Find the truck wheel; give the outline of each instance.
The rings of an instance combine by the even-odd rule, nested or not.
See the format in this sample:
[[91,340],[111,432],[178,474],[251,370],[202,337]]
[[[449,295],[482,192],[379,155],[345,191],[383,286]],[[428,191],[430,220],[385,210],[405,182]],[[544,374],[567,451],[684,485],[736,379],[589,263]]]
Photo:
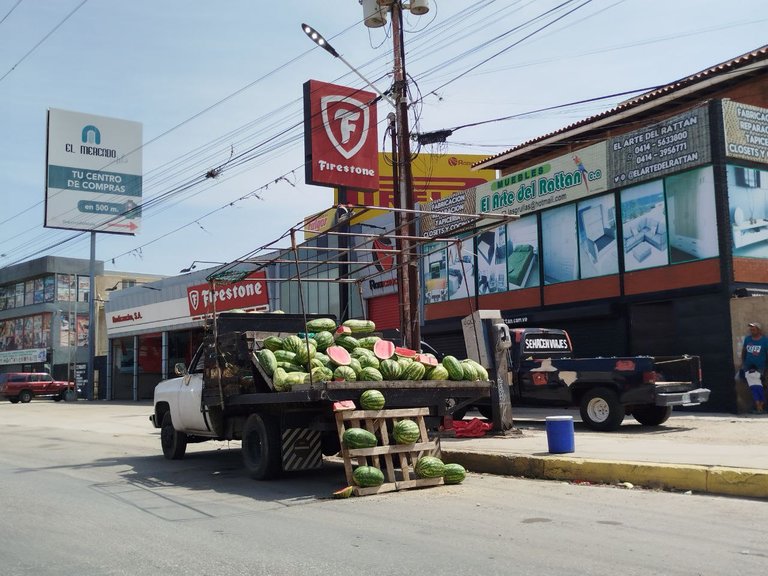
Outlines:
[[64,394],[65,393],[61,393],[61,394],[52,397],[55,402],[59,402],[63,400]]
[[183,458],[187,445],[187,438],[186,434],[178,431],[174,428],[170,412],[166,412],[163,418],[161,428],[161,445],[165,458],[171,460],[175,460]]
[[32,392],[29,390],[22,390],[19,394],[19,401],[22,403],[29,403],[31,400],[33,396]]
[[600,387],[586,392],[581,401],[580,406],[580,412],[583,422],[590,428],[597,431],[613,431],[619,428],[624,418],[624,408],[618,400],[617,394],[612,390]]
[[15,404],[19,402],[19,398],[17,397],[11,397],[7,399],[12,403]]
[[645,426],[659,426],[668,420],[672,413],[672,406],[643,405],[633,408],[632,413],[633,417],[641,424]]
[[252,414],[247,419],[243,427],[242,436],[242,455],[245,467],[251,477],[257,480],[265,480],[273,478],[279,474],[282,468],[281,455],[281,442],[279,424],[275,419],[267,415],[259,414]]
[[493,420],[493,415],[492,406],[488,405],[478,405],[476,408],[481,415],[485,418],[489,420]]

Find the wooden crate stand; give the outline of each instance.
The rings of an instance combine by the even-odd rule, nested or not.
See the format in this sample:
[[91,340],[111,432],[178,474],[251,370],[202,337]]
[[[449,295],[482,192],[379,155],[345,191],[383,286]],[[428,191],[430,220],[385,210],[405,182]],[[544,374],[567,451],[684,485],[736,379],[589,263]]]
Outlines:
[[[429,408],[414,408],[412,409],[396,409],[375,411],[357,410],[338,410],[335,415],[347,482],[350,486],[354,485],[353,471],[356,466],[375,466],[385,473],[385,481],[382,485],[374,487],[355,487],[355,494],[359,496],[420,487],[433,486],[443,484],[443,478],[417,478],[414,468],[419,458],[425,455],[440,456],[440,449],[437,441],[429,439],[424,421],[424,417],[429,415]],[[388,425],[403,419],[410,419],[416,422],[420,430],[420,441],[410,444],[390,444]],[[342,440],[344,432],[350,428],[363,428],[376,435],[382,444],[372,448],[350,449],[345,446]]]

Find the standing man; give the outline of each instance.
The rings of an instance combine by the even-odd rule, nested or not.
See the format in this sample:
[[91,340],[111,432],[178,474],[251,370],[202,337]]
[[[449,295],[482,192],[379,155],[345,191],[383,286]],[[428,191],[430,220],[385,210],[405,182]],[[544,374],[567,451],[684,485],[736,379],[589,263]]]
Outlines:
[[758,413],[764,413],[765,405],[765,397],[763,385],[765,372],[768,356],[768,339],[762,332],[761,324],[754,322],[748,324],[750,334],[745,337],[742,348],[742,364],[741,371],[749,385],[755,406],[753,412]]

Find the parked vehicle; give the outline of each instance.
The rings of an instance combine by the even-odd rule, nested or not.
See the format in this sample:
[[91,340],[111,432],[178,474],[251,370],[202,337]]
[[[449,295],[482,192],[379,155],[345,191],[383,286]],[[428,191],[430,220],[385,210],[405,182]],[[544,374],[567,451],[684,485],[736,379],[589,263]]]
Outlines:
[[33,397],[49,397],[58,402],[70,396],[74,399],[77,393],[75,383],[71,382],[54,380],[52,376],[48,373],[11,372],[0,374],[0,395],[12,403],[29,403]]
[[[700,362],[697,356],[651,356],[575,358],[570,338],[565,330],[541,328],[507,328],[498,311],[482,311],[464,319],[464,333],[469,357],[487,365],[495,364],[494,353],[488,343],[492,341],[491,332],[498,327],[509,332],[509,347],[501,357],[505,360],[490,373],[493,380],[499,375],[509,384],[510,396],[513,404],[568,406],[579,407],[582,420],[589,428],[599,431],[612,431],[618,428],[626,415],[632,415],[641,425],[658,426],[669,418],[674,406],[694,406],[709,400],[710,390],[701,386]],[[490,418],[493,414],[490,403],[482,402],[475,405],[483,415]]]
[[[308,331],[306,319],[327,319],[327,317],[292,314],[257,314],[226,312],[218,315],[189,366],[177,365],[179,377],[159,382],[154,391],[154,411],[149,420],[159,429],[164,456],[170,460],[183,458],[188,443],[210,440],[242,440],[243,463],[252,477],[259,480],[273,477],[284,471],[315,469],[322,464],[322,455],[332,455],[340,450],[334,403],[358,401],[364,391],[373,388],[381,392],[388,408],[429,408],[425,424],[435,430],[458,403],[481,400],[490,396],[490,384],[487,380],[463,381],[409,379],[368,381],[340,380],[334,378],[302,380],[302,376],[287,386],[279,382],[277,375],[283,369],[275,367],[273,379],[261,364],[258,355],[266,350],[269,340],[297,339],[297,333]],[[417,371],[423,376],[426,368],[419,366]],[[299,363],[307,366],[308,357]]]

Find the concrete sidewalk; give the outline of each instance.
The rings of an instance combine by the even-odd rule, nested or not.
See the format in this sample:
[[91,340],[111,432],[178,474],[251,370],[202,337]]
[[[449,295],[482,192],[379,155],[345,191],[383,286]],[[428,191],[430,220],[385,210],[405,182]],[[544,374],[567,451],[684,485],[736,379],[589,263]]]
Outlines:
[[[676,412],[664,425],[654,428],[641,426],[628,416],[618,432],[592,432],[582,424],[578,410],[530,408],[514,408],[513,415],[517,434],[476,438],[442,438],[441,443],[444,461],[462,463],[469,471],[561,480],[606,483],[628,482],[636,486],[760,498],[768,498],[768,416]],[[556,415],[571,415],[574,420],[574,452],[566,454],[549,454],[544,418]]]

